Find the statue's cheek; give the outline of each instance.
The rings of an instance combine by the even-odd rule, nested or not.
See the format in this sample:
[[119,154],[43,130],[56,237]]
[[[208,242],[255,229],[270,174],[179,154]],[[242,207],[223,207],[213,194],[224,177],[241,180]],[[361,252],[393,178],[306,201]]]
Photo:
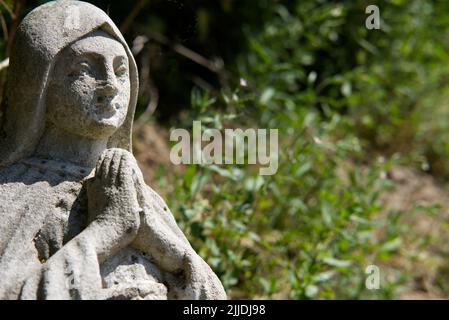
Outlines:
[[79,109],[86,110],[90,110],[95,107],[96,96],[95,91],[96,83],[94,79],[90,78],[80,78],[70,83],[62,89],[62,93],[66,102],[65,104],[73,106]]
[[71,95],[71,96],[83,98],[88,97],[93,97],[95,93],[96,85],[96,81],[94,78],[86,76],[82,76],[72,81],[69,81],[69,85],[67,87],[70,92],[67,93]]
[[130,86],[131,88],[129,76],[130,75],[126,74],[116,78],[115,84],[117,87],[118,91],[117,96],[124,100],[128,100],[129,102],[130,94]]
[[115,98],[116,102],[116,106],[117,105],[119,110],[118,111],[122,110],[123,111],[126,113],[129,104],[130,98],[129,89],[128,87],[127,91],[119,92],[118,96]]

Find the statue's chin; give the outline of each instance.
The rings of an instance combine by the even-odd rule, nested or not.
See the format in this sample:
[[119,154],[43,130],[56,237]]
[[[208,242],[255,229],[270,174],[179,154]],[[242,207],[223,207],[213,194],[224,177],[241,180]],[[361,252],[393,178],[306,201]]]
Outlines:
[[116,117],[107,118],[97,119],[78,133],[79,134],[85,137],[93,139],[101,139],[108,138],[114,134],[117,131],[121,124]]
[[96,105],[96,107],[95,112],[97,117],[102,120],[105,119],[111,119],[117,116],[117,112],[118,113],[114,105],[110,104],[106,104],[108,105],[101,104],[103,105]]

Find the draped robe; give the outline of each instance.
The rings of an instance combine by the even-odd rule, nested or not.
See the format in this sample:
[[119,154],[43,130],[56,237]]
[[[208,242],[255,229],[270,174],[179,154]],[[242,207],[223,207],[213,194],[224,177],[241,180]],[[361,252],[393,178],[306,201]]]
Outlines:
[[[0,226],[0,298],[7,299],[180,299],[222,299],[226,297],[218,279],[208,265],[197,255],[190,257],[189,266],[182,276],[173,274],[159,268],[150,253],[149,247],[153,243],[144,239],[141,243],[124,248],[110,256],[103,264],[99,264],[97,257],[89,243],[83,243],[64,252],[64,264],[47,265],[50,258],[85,229],[87,225],[87,199],[84,182],[94,173],[85,168],[61,161],[35,158],[28,158],[0,171],[0,214],[4,222]],[[162,199],[150,187],[146,186],[143,224],[151,223],[155,215],[162,219],[183,245],[190,246],[187,240],[178,227],[170,211]],[[199,287],[186,289],[186,279],[195,280]]]

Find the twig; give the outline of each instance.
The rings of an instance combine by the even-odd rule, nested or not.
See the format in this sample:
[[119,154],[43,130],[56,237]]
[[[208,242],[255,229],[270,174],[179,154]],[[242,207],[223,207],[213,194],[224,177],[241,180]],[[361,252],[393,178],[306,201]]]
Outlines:
[[2,25],[3,37],[5,42],[9,41],[8,40],[8,26],[6,24],[5,17],[4,17],[2,12],[0,12],[0,21]]
[[[22,8],[25,0],[17,0],[14,2],[14,6],[12,10],[8,10],[9,9],[4,2],[0,0],[0,2],[8,11],[11,14],[12,20],[9,30],[9,34],[6,42],[5,54],[3,55],[7,58],[10,56],[11,49],[12,45],[12,41],[19,23],[19,19]],[[0,107],[3,112],[5,107],[4,105],[4,101],[6,78],[6,72],[2,72],[0,75]],[[6,59],[1,63],[2,67],[2,70],[9,66],[9,59]]]
[[144,89],[148,91],[149,97],[149,101],[145,110],[141,116],[136,120],[134,125],[136,130],[151,117],[157,108],[159,101],[159,92],[157,88],[154,84],[151,77],[150,68],[150,63],[149,52],[145,51],[141,61],[142,61],[141,71],[141,79],[142,77],[141,83]]
[[174,43],[168,38],[162,34],[155,32],[150,31],[147,34],[150,38],[160,43],[169,47],[174,51],[179,54],[200,65],[208,69],[213,72],[217,73],[223,70],[224,64],[221,59],[210,60],[188,48],[178,43]]
[[9,58],[7,58],[1,62],[0,63],[0,72],[4,69],[8,68],[9,66]]
[[[192,61],[200,65],[217,74],[221,87],[227,90],[229,89],[228,80],[228,74],[225,68],[224,61],[220,58],[215,58],[210,60],[188,48],[178,43],[174,43],[168,38],[160,33],[149,31],[147,34],[149,38],[169,47],[175,52]],[[145,40],[148,41],[148,38]]]
[[24,0],[17,0],[14,4],[14,6],[12,18],[12,23],[11,23],[9,36],[6,49],[6,56],[9,57],[10,52],[12,44],[12,41],[19,23],[19,19],[20,13],[24,3]]
[[130,13],[120,27],[120,31],[124,34],[126,33],[133,22],[142,9],[146,6],[149,1],[150,0],[140,0],[134,7]]
[[146,122],[153,114],[157,108],[159,101],[159,93],[158,89],[154,86],[153,85],[149,85],[149,102],[144,112],[137,120],[138,123]]
[[15,18],[15,14],[14,13],[3,0],[0,0],[0,4],[6,9],[12,18]]
[[2,12],[0,12],[0,20],[2,28],[4,39],[5,42],[9,41],[8,40],[8,32],[7,25]]
[[7,58],[1,62],[0,63],[0,128],[2,128],[4,119],[3,115],[5,110],[6,110],[6,106],[4,102],[4,96],[6,77],[6,72],[1,72],[9,66],[9,58]]

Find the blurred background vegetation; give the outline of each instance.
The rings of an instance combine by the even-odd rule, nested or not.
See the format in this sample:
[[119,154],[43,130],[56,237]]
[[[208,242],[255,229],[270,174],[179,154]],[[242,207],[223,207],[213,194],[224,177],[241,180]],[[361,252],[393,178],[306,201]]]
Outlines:
[[[418,298],[447,298],[449,290],[449,217],[447,184],[449,176],[449,2],[442,0],[386,0],[382,1],[280,0],[137,0],[123,1],[95,0],[90,2],[105,10],[119,26],[132,49],[139,67],[141,86],[135,126],[134,149],[149,184],[162,194],[194,247],[220,277],[231,298],[345,299]],[[257,167],[239,165],[174,167],[169,160],[169,132],[171,128],[191,128],[193,120],[200,120],[206,128],[279,128],[279,170],[274,176],[259,176]],[[0,61],[6,61],[16,25],[26,13],[46,1],[0,0],[2,35],[0,41]],[[380,8],[381,30],[367,30],[365,7],[374,3]],[[367,290],[365,268],[372,263],[381,269],[380,290]],[[7,70],[5,66],[0,75],[1,97]]]

